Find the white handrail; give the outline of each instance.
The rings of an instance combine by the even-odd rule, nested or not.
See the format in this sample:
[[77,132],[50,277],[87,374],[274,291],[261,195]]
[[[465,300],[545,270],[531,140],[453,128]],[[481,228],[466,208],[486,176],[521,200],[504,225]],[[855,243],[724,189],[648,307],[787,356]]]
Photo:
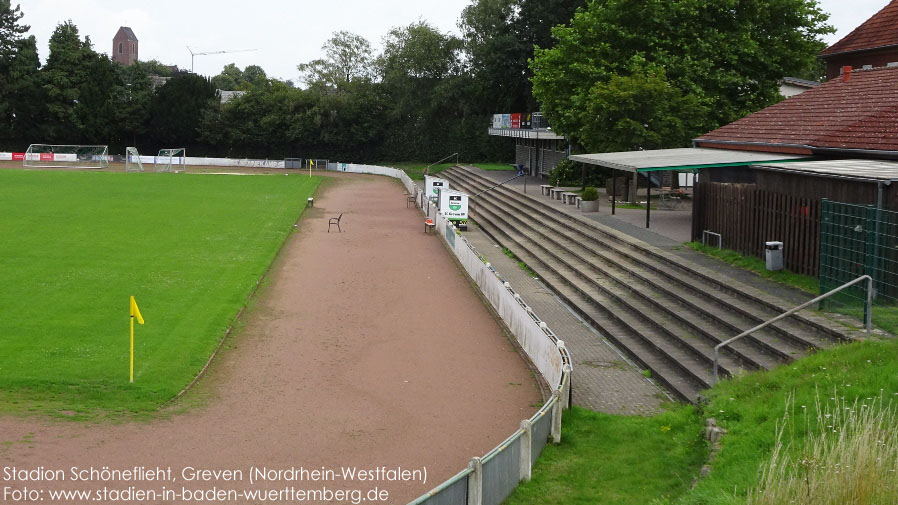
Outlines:
[[721,343],[714,347],[713,378],[713,385],[719,381],[718,371],[719,363],[719,352],[721,348],[771,324],[787,317],[803,309],[851,286],[866,280],[868,283],[866,302],[866,307],[865,326],[868,339],[871,335],[872,321],[872,311],[873,281],[872,277],[868,275],[864,275],[786,312],[757,326]]

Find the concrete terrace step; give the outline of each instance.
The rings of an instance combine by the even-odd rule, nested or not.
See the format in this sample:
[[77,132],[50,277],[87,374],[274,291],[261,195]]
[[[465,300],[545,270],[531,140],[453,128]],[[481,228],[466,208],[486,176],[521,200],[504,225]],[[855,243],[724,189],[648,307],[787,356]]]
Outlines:
[[[702,269],[678,257],[590,221],[566,214],[536,199],[503,186],[481,196],[471,205],[473,218],[499,243],[505,245],[539,274],[547,285],[585,318],[647,368],[677,396],[692,402],[699,390],[709,385],[714,345],[788,309],[783,302],[755,289],[715,278],[714,272]],[[721,369],[728,374],[738,374],[747,369],[767,369],[805,354],[809,349],[826,347],[835,340],[851,338],[830,328],[827,321],[814,314],[803,314],[772,326],[725,349],[721,356]],[[474,195],[496,183],[471,170],[456,167],[441,174],[454,186]]]
[[[541,200],[504,187],[498,187],[490,198],[495,199],[495,193],[512,201],[523,209],[537,213],[544,223],[554,223],[575,233],[582,238],[600,246],[612,248],[617,252],[639,262],[674,281],[691,288],[698,293],[720,292],[727,293],[738,299],[738,303],[727,306],[731,310],[744,313],[760,323],[792,308],[782,300],[687,261],[675,255],[651,246],[617,231],[580,217],[567,214],[551,207]],[[813,335],[824,335],[819,341],[828,345],[834,340],[850,341],[860,333],[850,331],[844,332],[835,330],[828,319],[806,311],[795,315],[786,322],[775,324],[774,329],[784,324],[794,327],[803,326]],[[457,168],[468,183],[483,187],[492,181],[468,169]],[[811,342],[798,342],[803,346],[814,347]]]
[[[586,252],[577,252],[566,246],[553,240],[551,236],[540,233],[536,235],[525,228],[520,220],[512,214],[499,212],[492,221],[499,220],[504,224],[515,228],[532,242],[527,248],[538,248],[574,269],[575,274],[593,281],[597,287],[613,296],[630,308],[643,314],[654,313],[653,321],[667,331],[679,330],[677,338],[683,340],[683,344],[706,356],[712,363],[713,347],[724,339],[719,336],[740,333],[717,322],[722,318],[718,315],[713,319],[707,319],[707,309],[697,304],[685,304],[675,291],[657,290],[657,286],[641,277],[618,267],[611,258],[604,258],[604,262],[596,261],[597,256]],[[770,349],[763,343],[756,349],[752,348],[747,341],[740,341],[727,348],[726,352],[732,353],[744,364],[751,368],[771,368],[784,359],[788,360],[803,349],[799,347],[782,352],[777,349]],[[485,207],[496,208],[485,201],[480,213],[485,213]],[[696,324],[699,318],[706,318],[703,324]],[[543,244],[552,244],[549,249]]]
[[[553,290],[555,294],[589,323],[626,352],[643,368],[651,371],[653,378],[662,384],[675,396],[686,401],[693,401],[701,390],[705,388],[710,376],[688,356],[675,349],[669,349],[649,340],[642,334],[628,326],[601,304],[599,299],[594,303],[583,303],[583,293],[572,286],[570,281],[546,266],[541,260],[525,251],[516,255],[533,268],[538,268],[541,280]],[[488,234],[497,242],[506,246],[517,247],[513,239],[498,228],[491,226]],[[694,379],[692,374],[683,370],[690,367],[694,369],[693,373],[702,376],[701,380]]]

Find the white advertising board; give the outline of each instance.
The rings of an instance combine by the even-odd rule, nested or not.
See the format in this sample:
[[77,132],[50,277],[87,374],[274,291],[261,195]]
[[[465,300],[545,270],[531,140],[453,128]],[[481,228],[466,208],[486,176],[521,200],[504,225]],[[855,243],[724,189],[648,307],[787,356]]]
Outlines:
[[453,190],[444,190],[440,192],[440,203],[439,208],[442,215],[451,222],[453,222],[460,227],[466,228],[468,216],[468,195],[462,192]]
[[425,176],[425,193],[428,198],[436,198],[441,190],[448,190],[450,186],[448,181],[435,177],[429,176]]

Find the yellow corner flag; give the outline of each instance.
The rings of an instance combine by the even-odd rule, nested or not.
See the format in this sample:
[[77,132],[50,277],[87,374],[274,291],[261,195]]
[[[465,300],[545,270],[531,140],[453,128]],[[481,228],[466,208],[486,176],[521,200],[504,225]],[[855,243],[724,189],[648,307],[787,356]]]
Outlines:
[[137,322],[142,325],[144,324],[144,320],[140,312],[134,296],[130,296],[130,317],[137,317]]
[[309,176],[312,177],[312,169],[314,166],[314,160],[309,159]]
[[134,383],[134,322],[136,317],[138,323],[142,325],[145,323],[140,312],[139,308],[133,295],[130,298],[130,366],[130,382]]

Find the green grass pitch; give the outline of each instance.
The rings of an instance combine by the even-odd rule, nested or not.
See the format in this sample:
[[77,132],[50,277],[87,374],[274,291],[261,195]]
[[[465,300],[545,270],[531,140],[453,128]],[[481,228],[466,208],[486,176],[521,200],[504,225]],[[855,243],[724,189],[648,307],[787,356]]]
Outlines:
[[[301,176],[249,176],[49,172],[2,170],[0,178],[0,411],[101,415],[151,411],[172,398],[199,372],[270,263],[320,180]],[[147,324],[135,327],[135,383],[128,384],[128,295],[134,295]]]

